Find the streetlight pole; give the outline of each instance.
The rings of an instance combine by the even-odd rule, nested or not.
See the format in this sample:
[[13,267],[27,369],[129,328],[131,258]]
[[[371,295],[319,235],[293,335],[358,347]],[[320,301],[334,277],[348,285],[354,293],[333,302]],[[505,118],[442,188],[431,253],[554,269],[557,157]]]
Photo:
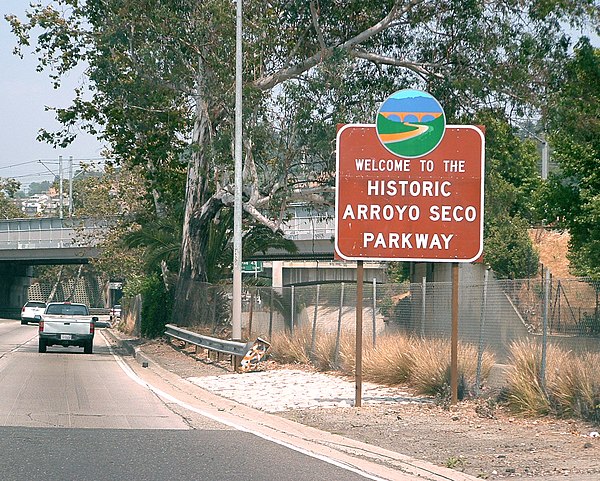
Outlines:
[[237,0],[236,5],[236,52],[235,75],[235,167],[234,214],[233,264],[232,334],[232,339],[241,340],[241,300],[242,278],[241,272],[242,262],[242,142],[242,0]]

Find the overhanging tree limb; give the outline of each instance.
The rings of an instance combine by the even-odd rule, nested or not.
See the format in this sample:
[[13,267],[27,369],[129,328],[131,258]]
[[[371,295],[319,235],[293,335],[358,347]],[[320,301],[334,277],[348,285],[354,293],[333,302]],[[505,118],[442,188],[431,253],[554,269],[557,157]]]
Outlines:
[[287,68],[281,69],[274,73],[258,79],[253,82],[253,86],[258,89],[264,91],[272,89],[274,86],[292,78],[297,77],[308,70],[314,67],[333,54],[336,49],[347,51],[351,50],[355,46],[364,42],[388,28],[392,22],[404,13],[409,11],[417,5],[424,2],[426,0],[413,0],[409,2],[402,8],[400,8],[402,2],[398,0],[385,17],[371,27],[363,31],[357,35],[335,46],[324,49],[293,66]]

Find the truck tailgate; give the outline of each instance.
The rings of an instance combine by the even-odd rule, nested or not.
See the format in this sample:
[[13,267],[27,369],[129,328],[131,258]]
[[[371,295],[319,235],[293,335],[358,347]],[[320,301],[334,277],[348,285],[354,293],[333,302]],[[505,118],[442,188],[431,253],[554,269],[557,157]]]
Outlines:
[[49,334],[61,333],[82,334],[90,334],[90,326],[91,320],[85,319],[61,319],[60,316],[52,317],[46,315],[44,317],[43,332]]

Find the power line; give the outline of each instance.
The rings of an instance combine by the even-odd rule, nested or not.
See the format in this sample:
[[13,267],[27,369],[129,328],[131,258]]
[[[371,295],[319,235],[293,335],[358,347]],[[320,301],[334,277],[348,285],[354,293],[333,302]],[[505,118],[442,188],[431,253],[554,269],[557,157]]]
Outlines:
[[[23,174],[9,177],[15,179],[31,177],[39,177],[43,175],[46,176],[52,175],[46,171],[39,171],[41,172],[36,172],[28,174]],[[57,175],[55,174],[51,174],[55,176]]]
[[29,161],[16,164],[8,165],[9,166],[0,167],[0,169],[4,169],[16,167],[33,163],[37,163],[38,161],[36,160],[34,161]]
[[[50,159],[39,159],[28,161],[23,162],[0,167],[0,169],[7,169],[17,167],[34,163],[44,162],[49,163],[58,163],[58,158],[52,158]],[[73,160],[77,162],[100,161],[108,161],[115,160],[110,158],[102,157],[77,158],[73,157]]]

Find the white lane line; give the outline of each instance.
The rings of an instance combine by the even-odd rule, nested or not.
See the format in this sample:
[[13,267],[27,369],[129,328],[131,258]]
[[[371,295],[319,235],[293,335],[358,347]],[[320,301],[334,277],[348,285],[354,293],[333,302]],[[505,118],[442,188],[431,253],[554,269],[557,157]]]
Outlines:
[[307,450],[277,439],[263,433],[245,427],[234,422],[223,419],[211,413],[198,408],[185,402],[180,400],[148,383],[142,379],[118,356],[114,352],[111,346],[103,335],[103,338],[108,347],[110,352],[118,364],[128,377],[141,386],[142,386],[166,400],[198,414],[243,432],[249,433],[266,440],[311,457],[341,468],[359,475],[367,479],[378,481],[390,481],[365,472],[353,466]]

